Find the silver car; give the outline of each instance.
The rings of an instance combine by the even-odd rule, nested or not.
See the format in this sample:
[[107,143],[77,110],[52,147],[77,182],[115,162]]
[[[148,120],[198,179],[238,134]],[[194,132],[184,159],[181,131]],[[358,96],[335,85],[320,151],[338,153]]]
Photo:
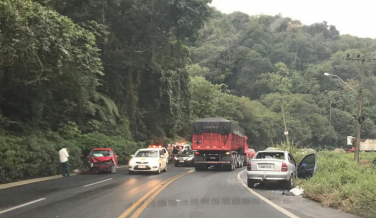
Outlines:
[[311,176],[316,172],[317,168],[316,154],[310,154],[304,157],[301,162],[297,165],[295,160],[293,156],[286,151],[269,150],[267,151],[259,151],[248,164],[247,169],[247,173],[248,187],[254,187],[254,184],[257,183],[275,181],[280,182],[284,184],[285,188],[289,189],[293,187],[294,180],[298,177],[307,178]]

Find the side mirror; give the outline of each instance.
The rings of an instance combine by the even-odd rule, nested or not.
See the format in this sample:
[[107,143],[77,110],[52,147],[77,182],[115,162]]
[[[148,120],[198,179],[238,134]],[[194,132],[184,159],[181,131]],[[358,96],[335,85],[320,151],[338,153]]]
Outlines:
[[117,154],[116,156],[115,154],[115,158],[118,158]]
[[134,156],[135,155],[131,155],[132,159]]

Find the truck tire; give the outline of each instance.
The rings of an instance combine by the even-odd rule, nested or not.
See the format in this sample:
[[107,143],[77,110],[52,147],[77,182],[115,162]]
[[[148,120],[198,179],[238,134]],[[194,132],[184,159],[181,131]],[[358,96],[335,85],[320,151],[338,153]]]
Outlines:
[[230,162],[230,164],[231,165],[227,166],[227,170],[230,171],[234,171],[237,163],[236,162],[235,155],[232,155]]
[[255,184],[253,180],[249,179],[247,179],[247,184],[249,188],[254,188],[254,184]]
[[198,165],[196,165],[194,166],[196,171],[202,171],[203,170],[202,166]]

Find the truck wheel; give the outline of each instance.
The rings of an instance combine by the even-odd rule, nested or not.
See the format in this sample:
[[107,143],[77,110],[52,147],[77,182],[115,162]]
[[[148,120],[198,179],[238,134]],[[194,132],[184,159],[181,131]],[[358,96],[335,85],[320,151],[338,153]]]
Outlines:
[[116,166],[114,165],[112,165],[111,168],[111,173],[114,174],[117,172]]
[[202,171],[203,169],[203,167],[199,165],[195,165],[195,170],[198,171]]
[[249,188],[254,188],[254,181],[250,179],[247,179],[247,184]]

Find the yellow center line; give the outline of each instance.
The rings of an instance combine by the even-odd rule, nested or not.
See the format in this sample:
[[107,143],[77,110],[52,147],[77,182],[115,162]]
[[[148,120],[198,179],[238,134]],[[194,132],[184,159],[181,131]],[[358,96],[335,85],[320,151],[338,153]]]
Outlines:
[[[162,187],[159,186],[166,186],[176,179],[193,171],[189,171],[188,173],[180,174],[182,175],[177,175],[164,181],[158,185],[148,192],[143,196],[135,203],[122,214],[117,218],[124,218],[126,217],[136,208],[148,197],[152,194],[158,189]],[[160,189],[163,190],[164,188]]]
[[132,218],[137,218],[150,203],[154,198],[170,184],[177,179],[190,173],[195,172],[192,170],[185,173],[172,178],[171,180],[170,180],[162,187],[156,192],[140,207],[131,217]]

